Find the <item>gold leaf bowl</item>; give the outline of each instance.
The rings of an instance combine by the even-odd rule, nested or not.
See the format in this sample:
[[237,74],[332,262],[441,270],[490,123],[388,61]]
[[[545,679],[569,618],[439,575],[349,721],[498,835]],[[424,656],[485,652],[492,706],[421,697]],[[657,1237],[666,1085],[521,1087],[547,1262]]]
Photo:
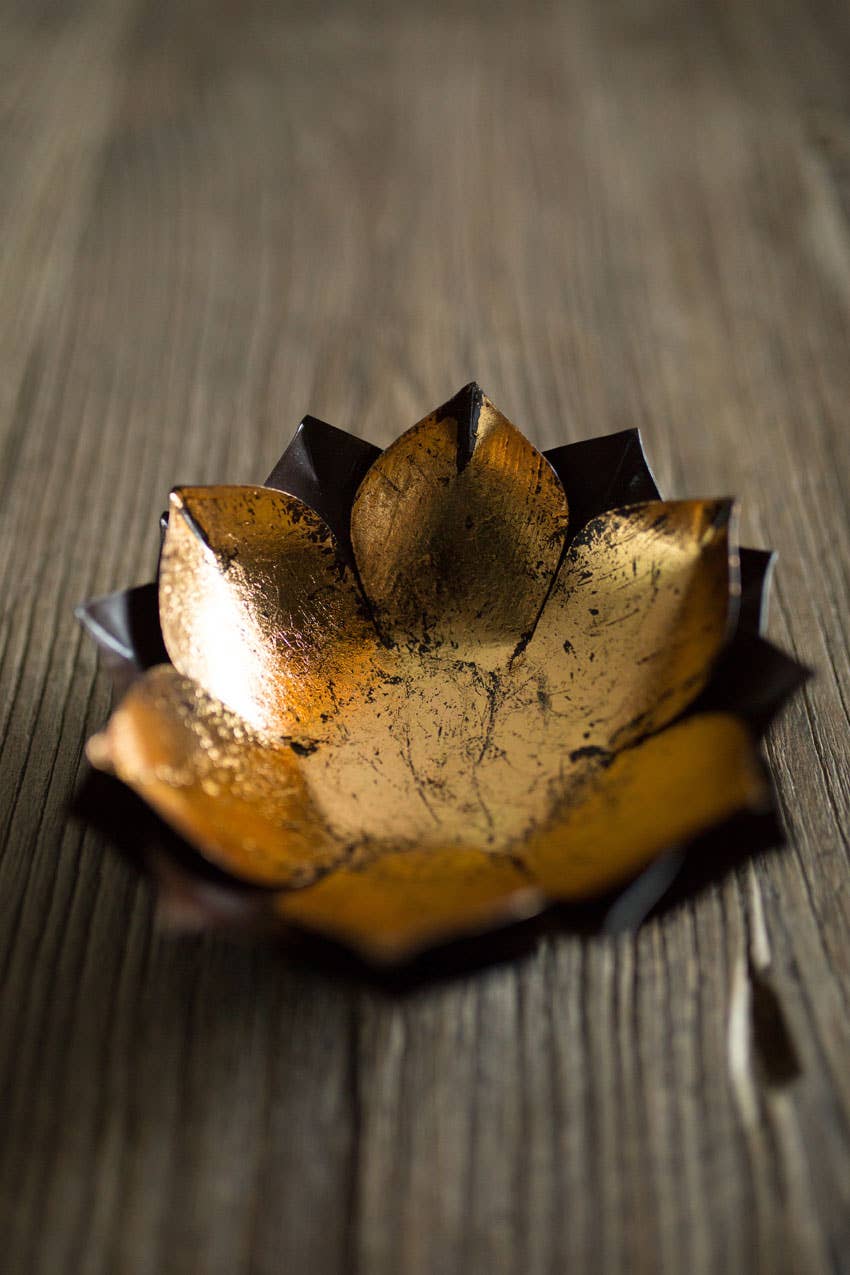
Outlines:
[[736,546],[734,504],[728,500],[660,501],[634,430],[540,454],[473,383],[382,451],[309,417],[264,486],[183,487],[172,492],[156,584],[88,604],[78,612],[121,678],[125,693],[105,728],[87,744],[91,764],[121,779],[218,871],[215,880],[156,855],[163,912],[174,923],[234,923],[303,929],[329,937],[376,963],[401,962],[436,944],[498,928],[557,903],[611,897],[653,865],[742,816],[762,817],[772,809],[772,793],[757,747],[758,734],[804,673],[760,636],[762,598],[771,555]]

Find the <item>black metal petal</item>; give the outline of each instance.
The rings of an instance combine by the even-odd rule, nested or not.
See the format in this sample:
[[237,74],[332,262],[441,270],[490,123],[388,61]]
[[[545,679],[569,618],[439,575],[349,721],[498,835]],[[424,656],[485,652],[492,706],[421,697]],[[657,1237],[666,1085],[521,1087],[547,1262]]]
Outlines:
[[609,510],[621,506],[660,498],[658,489],[644,454],[638,429],[624,431],[550,449],[543,454],[555,470],[565,490],[569,508],[570,538],[574,537],[589,520]]
[[311,416],[305,416],[292,440],[263,485],[282,491],[299,499],[323,518],[347,554],[351,554],[349,525],[351,508],[356,491],[367,470],[381,452],[380,448],[358,437]]
[[168,660],[160,628],[157,583],[149,583],[86,602],[77,607],[74,614],[97,644],[104,664],[111,674],[116,689],[122,692],[141,671]]
[[740,568],[740,600],[737,624],[738,631],[757,636],[762,633],[766,624],[771,580],[777,555],[773,551],[742,547],[739,552]]
[[747,721],[757,736],[761,736],[787,701],[812,676],[813,672],[758,635],[740,631],[720,657],[709,684],[688,712],[724,711],[733,713]]
[[785,843],[784,830],[776,810],[775,797],[771,784],[766,807],[758,811],[741,811],[719,825],[709,828],[684,845],[675,847],[649,865],[631,882],[608,900],[602,900],[598,925],[605,933],[620,933],[635,930],[651,915],[665,912],[719,879],[733,867],[756,854],[779,850]]

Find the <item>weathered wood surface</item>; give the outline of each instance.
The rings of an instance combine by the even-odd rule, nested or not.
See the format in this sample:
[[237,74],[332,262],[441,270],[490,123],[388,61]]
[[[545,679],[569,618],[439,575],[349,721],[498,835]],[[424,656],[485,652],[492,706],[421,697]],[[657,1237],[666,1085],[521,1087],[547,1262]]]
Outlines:
[[[0,42],[0,370],[2,857],[0,888],[2,1151],[0,1214],[4,1271],[120,1275],[486,1272],[850,1272],[850,876],[848,872],[848,521],[850,414],[850,11],[843,0],[538,5],[155,3],[151,0],[3,0]],[[65,815],[86,737],[108,713],[109,686],[71,615],[76,600],[149,576],[163,499],[171,483],[262,478],[306,410],[383,442],[473,376],[542,445],[639,424],[664,491],[681,495],[738,492],[747,539],[781,551],[771,633],[819,672],[768,740],[791,844],[627,939],[548,939],[526,959],[397,998],[287,963],[278,952],[152,934],[149,891],[133,869]],[[767,988],[778,1000],[800,1071],[751,1025]]]

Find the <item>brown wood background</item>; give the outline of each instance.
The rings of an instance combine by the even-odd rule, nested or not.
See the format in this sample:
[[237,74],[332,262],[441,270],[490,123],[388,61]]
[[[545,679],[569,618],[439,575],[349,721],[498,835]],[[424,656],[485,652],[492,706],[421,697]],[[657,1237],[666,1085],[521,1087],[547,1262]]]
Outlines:
[[[0,1066],[0,1261],[13,1275],[138,1275],[671,1273],[850,1272],[850,874],[848,870],[848,491],[850,480],[850,12],[846,0],[629,0],[548,5],[488,2],[263,4],[256,0],[0,0],[0,656],[1,665]],[[819,672],[768,739],[791,844],[627,939],[547,939],[529,958],[396,998],[287,963],[278,951],[152,934],[150,892],[129,865],[65,816],[86,737],[108,714],[109,687],[71,615],[78,599],[150,577],[162,504],[171,483],[261,479],[307,410],[384,443],[472,377],[541,445],[639,425],[664,491],[675,495],[739,493],[747,540],[781,551],[770,633]],[[801,1069],[792,1079],[751,1028],[767,989],[775,995]]]

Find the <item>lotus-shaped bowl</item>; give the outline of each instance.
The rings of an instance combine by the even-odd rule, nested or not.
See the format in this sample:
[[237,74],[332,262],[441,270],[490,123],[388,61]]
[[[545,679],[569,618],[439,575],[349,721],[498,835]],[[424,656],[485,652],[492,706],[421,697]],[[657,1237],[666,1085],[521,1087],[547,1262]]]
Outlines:
[[800,680],[802,670],[759,636],[769,553],[738,548],[731,500],[661,501],[634,431],[539,453],[473,384],[381,451],[309,417],[264,486],[183,487],[172,492],[156,584],[90,603],[80,613],[122,677],[127,690],[104,730],[88,742],[89,760],[130,787],[219,872],[216,881],[157,859],[170,919],[251,922],[317,931],[380,963],[407,958],[434,944],[502,926],[550,905],[608,896],[732,820],[769,813],[773,798],[756,741],[775,710]]

